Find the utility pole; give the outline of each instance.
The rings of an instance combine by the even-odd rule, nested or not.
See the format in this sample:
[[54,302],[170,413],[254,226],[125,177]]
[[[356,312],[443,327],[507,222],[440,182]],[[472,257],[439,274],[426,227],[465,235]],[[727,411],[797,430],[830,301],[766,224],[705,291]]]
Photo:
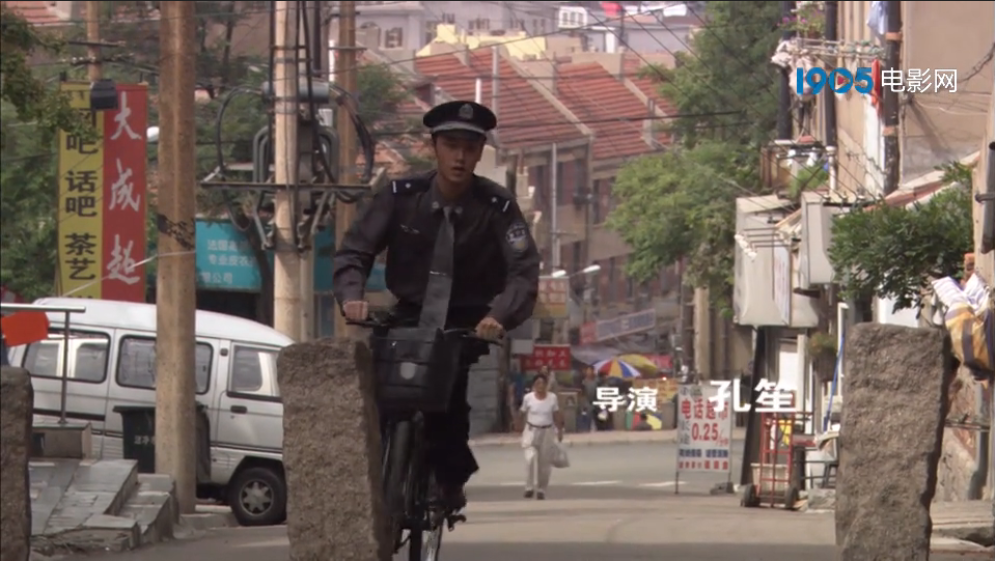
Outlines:
[[[788,69],[781,68],[781,72],[779,94],[779,109],[777,117],[777,133],[779,139],[791,139],[793,126],[791,111],[792,99],[792,94],[790,86],[790,78]],[[785,1],[781,0],[780,4],[782,20],[793,16],[795,5],[795,1]],[[789,40],[795,36],[795,32],[789,29],[785,28],[782,34],[782,40]]]
[[[322,74],[321,68],[323,35],[322,31],[321,2],[317,0],[312,0],[308,10],[299,13],[298,37],[308,39],[298,41],[300,57],[298,68],[298,76],[302,78],[310,76],[312,89],[316,88]],[[298,182],[303,185],[313,182],[316,160],[316,145],[319,123],[316,104],[307,103],[306,108],[315,107],[314,115],[310,110],[299,112],[300,121],[297,132],[298,154]],[[300,325],[300,341],[314,340],[315,328],[314,314],[315,306],[314,289],[315,255],[312,239],[308,242],[312,244],[311,250],[299,251],[300,261],[299,281],[301,306]],[[311,193],[307,191],[297,195],[297,208],[302,209],[310,204]],[[314,95],[305,89],[301,95]],[[307,11],[311,12],[311,22],[306,15]],[[301,213],[295,213],[295,222]],[[309,50],[304,50],[304,46],[308,46]]]
[[192,71],[196,61],[196,27],[194,2],[166,1],[161,3],[160,34],[160,93],[159,100],[161,131],[159,142],[158,253],[165,256],[158,262],[156,287],[157,331],[155,361],[156,383],[156,472],[170,475],[174,479],[180,513],[193,513],[196,505],[196,438],[195,323],[196,301],[195,230],[196,169],[195,152],[195,77]]
[[688,374],[695,374],[696,367],[694,357],[694,289],[687,278],[686,271],[686,258],[682,257],[678,264],[679,278],[679,327],[678,340],[680,344],[680,350],[679,354],[681,370],[686,370]]
[[297,342],[301,340],[302,317],[304,313],[301,295],[301,258],[296,242],[295,230],[297,221],[299,164],[298,130],[299,118],[299,90],[297,60],[298,42],[297,1],[276,1],[273,87],[274,97],[274,169],[275,183],[281,186],[275,193],[275,208],[274,329]]
[[[837,148],[837,114],[836,99],[835,95],[826,95],[819,101],[824,104],[825,141],[827,147]],[[825,3],[826,8],[825,23],[825,40],[833,42],[838,41],[838,16],[839,0],[830,0]],[[835,162],[830,162],[830,165],[835,165]]]
[[550,235],[552,247],[551,250],[551,264],[550,273],[554,272],[562,268],[561,257],[561,244],[559,227],[558,212],[559,205],[562,203],[559,199],[559,183],[562,179],[559,176],[558,155],[558,145],[554,142],[551,147],[550,166],[551,205]]
[[[357,85],[356,14],[356,2],[341,0],[339,4],[339,36],[336,48],[335,81],[339,87],[350,93],[355,94]],[[356,182],[355,170],[357,157],[356,148],[357,138],[353,123],[346,110],[341,105],[336,111],[336,120],[339,149],[339,176],[336,183],[345,184],[352,184]],[[354,219],[355,210],[354,205],[347,204],[337,199],[335,205],[335,242],[340,248],[346,232]],[[346,324],[341,314],[335,313],[335,338],[349,338],[351,330]]]
[[91,83],[102,79],[102,66],[100,60],[100,15],[101,1],[87,1],[85,5],[86,17],[86,31],[88,44],[87,49],[89,61],[88,68],[88,78]]
[[[887,195],[897,190],[900,182],[901,166],[898,132],[899,122],[899,93],[891,87],[883,87],[883,127],[882,134],[885,146],[885,175],[884,194]],[[898,1],[887,1],[886,6],[887,27],[886,40],[886,58],[885,69],[901,72],[902,18],[902,3]]]

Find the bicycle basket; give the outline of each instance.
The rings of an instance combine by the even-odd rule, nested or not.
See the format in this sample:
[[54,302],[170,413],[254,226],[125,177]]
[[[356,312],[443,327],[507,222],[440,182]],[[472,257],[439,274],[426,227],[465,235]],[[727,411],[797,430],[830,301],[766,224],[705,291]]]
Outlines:
[[419,328],[396,328],[382,336],[374,336],[371,341],[377,387],[378,405],[387,410],[420,411],[430,413],[447,411],[456,378],[459,373],[462,339],[457,336],[446,336],[442,330]]

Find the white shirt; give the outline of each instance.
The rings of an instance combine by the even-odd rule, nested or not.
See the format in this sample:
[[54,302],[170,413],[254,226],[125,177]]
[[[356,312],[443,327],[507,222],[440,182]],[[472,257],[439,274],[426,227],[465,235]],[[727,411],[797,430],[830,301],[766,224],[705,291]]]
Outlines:
[[521,411],[527,414],[526,418],[526,422],[534,427],[548,427],[554,424],[554,413],[559,411],[558,400],[556,394],[548,393],[544,399],[540,399],[533,393],[531,392],[524,396]]

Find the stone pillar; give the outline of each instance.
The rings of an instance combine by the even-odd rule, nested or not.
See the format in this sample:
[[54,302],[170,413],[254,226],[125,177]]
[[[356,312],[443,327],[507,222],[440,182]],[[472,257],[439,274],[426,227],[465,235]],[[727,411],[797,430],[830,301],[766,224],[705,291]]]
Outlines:
[[283,454],[288,494],[287,532],[290,544],[290,561],[390,561],[392,551],[383,524],[380,441],[369,352],[365,344],[347,340],[323,340],[296,344],[283,349],[278,360],[278,378],[284,409]]
[[841,452],[838,479],[836,518],[837,559],[844,561],[928,561],[932,526],[929,509],[935,493],[945,417],[949,409],[948,385],[955,375],[949,338],[944,331],[865,323],[854,326],[849,333],[845,350],[844,391],[846,401],[840,434]]
[[31,518],[30,479],[28,465],[31,449],[33,394],[29,372],[23,369],[4,366],[0,371],[0,499],[0,561],[27,561],[30,557]]

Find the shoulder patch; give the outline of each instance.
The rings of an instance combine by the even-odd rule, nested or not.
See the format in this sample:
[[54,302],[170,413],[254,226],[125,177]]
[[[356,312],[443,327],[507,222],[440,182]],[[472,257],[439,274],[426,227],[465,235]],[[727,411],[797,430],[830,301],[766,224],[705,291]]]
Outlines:
[[414,194],[424,192],[428,190],[431,184],[430,180],[423,178],[403,178],[391,181],[391,190],[394,195]]
[[525,252],[529,246],[529,230],[527,225],[521,221],[516,221],[511,224],[505,234],[505,238],[511,250],[516,254]]

